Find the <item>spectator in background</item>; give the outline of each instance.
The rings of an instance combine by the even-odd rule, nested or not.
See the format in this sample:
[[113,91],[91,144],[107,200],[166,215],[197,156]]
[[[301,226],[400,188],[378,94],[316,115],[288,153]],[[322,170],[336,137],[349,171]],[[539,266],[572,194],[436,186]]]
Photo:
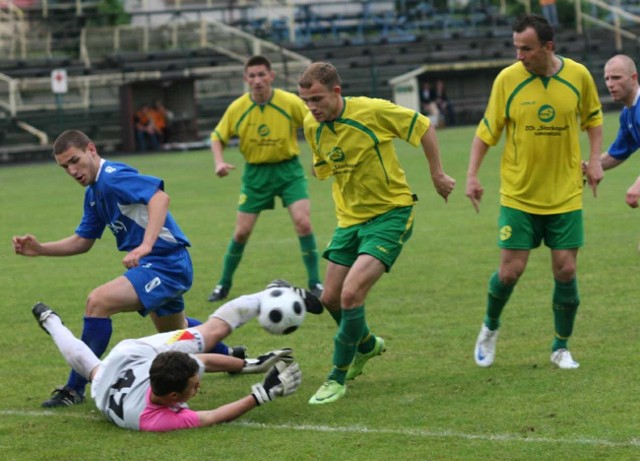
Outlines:
[[172,117],[172,113],[168,111],[160,99],[155,99],[149,110],[148,114],[155,126],[157,136],[158,136],[160,143],[166,143],[169,141],[170,133],[170,121]]
[[144,103],[139,106],[139,108],[134,115],[134,130],[136,141],[137,151],[144,152],[148,150],[159,150],[160,146],[160,138],[150,113],[150,107],[148,103]]
[[440,115],[439,120],[439,126],[450,125],[455,125],[456,122],[454,109],[446,94],[446,92],[443,80],[436,80],[436,87],[434,93],[434,100]]
[[559,22],[557,12],[556,4],[556,0],[539,0],[539,4],[540,4],[543,16],[544,16],[553,28],[559,27]]
[[440,111],[436,102],[436,94],[429,81],[424,81],[422,84],[422,88],[420,93],[421,105],[421,113],[429,118],[436,127],[440,117]]

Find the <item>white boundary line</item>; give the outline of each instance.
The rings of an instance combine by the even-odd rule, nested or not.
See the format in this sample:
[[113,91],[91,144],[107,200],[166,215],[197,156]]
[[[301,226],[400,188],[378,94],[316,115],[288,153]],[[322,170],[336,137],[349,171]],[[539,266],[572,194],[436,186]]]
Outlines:
[[[378,434],[384,434],[432,439],[445,438],[486,441],[537,443],[598,446],[617,448],[627,448],[640,447],[640,438],[633,438],[627,441],[617,442],[603,439],[577,438],[526,437],[515,434],[472,434],[453,431],[432,431],[424,429],[390,429],[370,428],[363,426],[342,427],[338,426],[278,424],[270,424],[240,421],[236,421],[226,424],[250,428],[278,430],[335,433]],[[102,416],[98,415],[94,416],[83,414],[76,414],[68,412],[48,411],[26,411],[0,410],[1,416],[53,417],[73,418],[91,420],[104,420]]]

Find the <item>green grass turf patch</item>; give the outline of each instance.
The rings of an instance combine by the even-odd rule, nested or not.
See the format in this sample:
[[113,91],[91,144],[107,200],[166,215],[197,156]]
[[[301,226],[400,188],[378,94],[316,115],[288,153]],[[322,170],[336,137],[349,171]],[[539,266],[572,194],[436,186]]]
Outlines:
[[[471,352],[483,317],[488,278],[499,262],[496,244],[500,147],[491,149],[479,176],[486,190],[479,215],[464,194],[469,147],[475,129],[466,127],[438,131],[445,171],[457,179],[457,188],[446,205],[433,189],[423,152],[398,142],[401,161],[417,195],[415,232],[392,271],[381,279],[367,299],[368,320],[372,330],[386,339],[388,351],[368,364],[363,375],[350,384],[344,400],[317,408],[306,403],[330,370],[335,325],[329,316],[308,316],[299,331],[288,337],[269,336],[255,321],[236,331],[226,342],[246,345],[252,355],[277,347],[292,346],[305,374],[299,393],[253,411],[236,422],[211,428],[160,435],[128,432],[106,423],[91,402],[69,409],[46,411],[39,406],[55,386],[65,383],[68,370],[51,340],[37,327],[29,309],[39,299],[53,306],[76,334],[80,335],[86,295],[95,287],[123,273],[121,257],[108,230],[89,254],[68,258],[26,258],[12,255],[11,236],[31,232],[44,241],[66,237],[73,232],[82,214],[83,191],[54,163],[0,168],[0,271],[2,330],[0,337],[2,389],[0,396],[0,448],[3,460],[114,459],[152,460],[192,457],[238,460],[271,459],[298,460],[560,460],[628,460],[640,458],[638,384],[638,265],[639,215],[624,204],[624,194],[638,174],[637,159],[607,173],[595,199],[585,190],[586,246],[580,251],[578,282],[582,299],[571,348],[582,367],[574,371],[558,371],[549,362],[552,330],[550,257],[546,247],[532,252],[529,265],[504,313],[496,361],[491,369],[476,368]],[[216,179],[210,152],[146,154],[117,159],[164,179],[174,216],[191,241],[196,280],[186,297],[188,314],[204,320],[216,307],[205,300],[220,275],[223,256],[233,230],[243,159],[231,149],[224,156],[239,167],[226,179]],[[261,216],[236,275],[231,296],[260,290],[274,277],[304,285],[306,279],[297,240],[287,211],[279,207]],[[190,402],[193,409],[212,408],[247,394],[257,376],[206,375],[202,393]],[[310,179],[313,223],[320,249],[324,247],[335,225],[330,183]],[[134,314],[115,315],[111,346],[126,338],[153,334],[152,322]],[[616,133],[618,116],[610,114],[605,123],[605,149]],[[311,164],[307,149],[302,161]]]

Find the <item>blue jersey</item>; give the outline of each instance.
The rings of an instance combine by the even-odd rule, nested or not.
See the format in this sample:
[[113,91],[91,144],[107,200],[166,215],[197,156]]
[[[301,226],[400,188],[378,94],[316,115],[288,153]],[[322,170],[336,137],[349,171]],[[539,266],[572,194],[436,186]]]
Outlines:
[[[96,182],[85,189],[84,214],[81,222],[74,233],[86,239],[96,239],[101,237],[105,227],[108,226],[115,237],[119,251],[131,251],[142,243],[148,220],[148,202],[158,190],[163,190],[164,186],[162,179],[139,174],[133,167],[122,163],[103,161]],[[191,245],[169,212],[163,227],[150,255],[163,255]]]
[[640,146],[640,105],[637,98],[635,103],[631,108],[623,107],[619,120],[619,130],[616,138],[608,150],[609,155],[620,161],[625,160],[637,150]]

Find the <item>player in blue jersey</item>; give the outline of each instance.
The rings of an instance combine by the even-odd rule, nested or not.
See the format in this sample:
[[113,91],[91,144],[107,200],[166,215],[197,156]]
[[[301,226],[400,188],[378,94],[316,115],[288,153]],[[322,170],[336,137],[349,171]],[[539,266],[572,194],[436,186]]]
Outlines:
[[[604,171],[613,168],[622,163],[640,148],[640,105],[638,101],[640,94],[640,87],[636,65],[630,57],[625,55],[616,55],[606,62],[604,70],[605,83],[614,101],[621,102],[624,106],[620,114],[619,122],[619,130],[616,138],[607,151],[601,155],[601,161]],[[626,192],[626,203],[633,208],[637,208],[640,197],[640,176]]]
[[[193,274],[192,264],[187,248],[190,243],[169,212],[169,197],[164,191],[164,184],[161,179],[140,174],[133,168],[125,164],[108,161],[101,158],[93,142],[83,132],[71,130],[62,133],[53,144],[54,159],[72,178],[85,188],[84,215],[74,234],[61,240],[41,243],[31,234],[12,237],[15,254],[27,256],[69,256],[84,253],[91,249],[96,239],[101,237],[105,227],[109,227],[116,239],[118,250],[127,252],[121,262],[127,270],[124,274],[96,288],[90,293],[86,302],[82,339],[99,358],[106,351],[112,332],[111,315],[121,312],[137,312],[143,316],[149,315],[159,333],[199,325],[199,321],[185,317],[183,294],[192,286]],[[44,407],[68,406],[83,402],[87,380],[72,370],[66,385],[53,391],[52,397],[43,403]],[[219,342],[212,352],[232,354],[234,350]],[[244,355],[240,347],[235,354]]]

